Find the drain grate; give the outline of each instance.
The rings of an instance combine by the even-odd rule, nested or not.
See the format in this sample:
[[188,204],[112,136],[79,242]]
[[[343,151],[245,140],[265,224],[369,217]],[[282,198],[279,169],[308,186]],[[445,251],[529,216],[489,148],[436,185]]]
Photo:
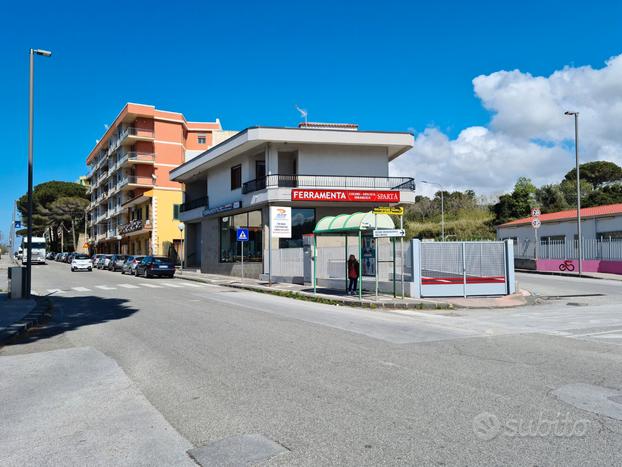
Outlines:
[[280,444],[260,434],[249,434],[237,436],[229,437],[210,443],[205,446],[192,449],[187,452],[193,460],[203,467],[214,466],[239,466],[252,465],[266,460],[283,453],[289,452],[289,450]]

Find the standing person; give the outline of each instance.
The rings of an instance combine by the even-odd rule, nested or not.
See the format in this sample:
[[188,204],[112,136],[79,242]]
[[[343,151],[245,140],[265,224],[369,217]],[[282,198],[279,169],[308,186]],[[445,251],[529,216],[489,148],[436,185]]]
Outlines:
[[356,259],[354,255],[350,255],[348,262],[348,275],[349,281],[348,290],[348,294],[355,295],[357,288],[357,283],[359,276],[359,263]]

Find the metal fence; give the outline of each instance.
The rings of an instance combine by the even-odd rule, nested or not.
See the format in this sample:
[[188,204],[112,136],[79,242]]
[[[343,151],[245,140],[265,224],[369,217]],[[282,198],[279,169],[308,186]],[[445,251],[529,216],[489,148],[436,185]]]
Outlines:
[[[530,259],[578,259],[578,241],[552,240],[544,240],[537,242],[533,239],[531,240],[519,240],[514,245],[514,252],[515,258]],[[622,260],[622,238],[604,238],[602,239],[585,239],[582,241],[583,259],[588,260]]]
[[445,296],[498,295],[509,293],[508,262],[506,247],[506,243],[489,241],[479,242],[421,242],[415,241],[415,245],[419,250],[419,266],[421,287],[419,295],[424,297]]

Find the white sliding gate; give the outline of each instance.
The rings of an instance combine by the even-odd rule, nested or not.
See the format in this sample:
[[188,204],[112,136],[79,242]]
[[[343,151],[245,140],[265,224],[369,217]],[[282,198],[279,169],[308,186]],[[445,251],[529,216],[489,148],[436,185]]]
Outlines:
[[423,242],[414,239],[412,243],[414,280],[411,284],[411,297],[435,297],[504,295],[513,293],[515,288],[514,277],[513,247],[510,241],[440,242]]

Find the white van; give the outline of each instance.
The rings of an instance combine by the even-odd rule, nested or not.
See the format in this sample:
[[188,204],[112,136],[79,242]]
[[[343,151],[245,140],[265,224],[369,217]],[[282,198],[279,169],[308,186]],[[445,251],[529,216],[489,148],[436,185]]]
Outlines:
[[[46,239],[43,237],[32,237],[32,254],[31,260],[32,264],[38,263],[41,264],[46,264]],[[21,247],[22,253],[22,264],[27,264],[27,238],[23,238]]]

